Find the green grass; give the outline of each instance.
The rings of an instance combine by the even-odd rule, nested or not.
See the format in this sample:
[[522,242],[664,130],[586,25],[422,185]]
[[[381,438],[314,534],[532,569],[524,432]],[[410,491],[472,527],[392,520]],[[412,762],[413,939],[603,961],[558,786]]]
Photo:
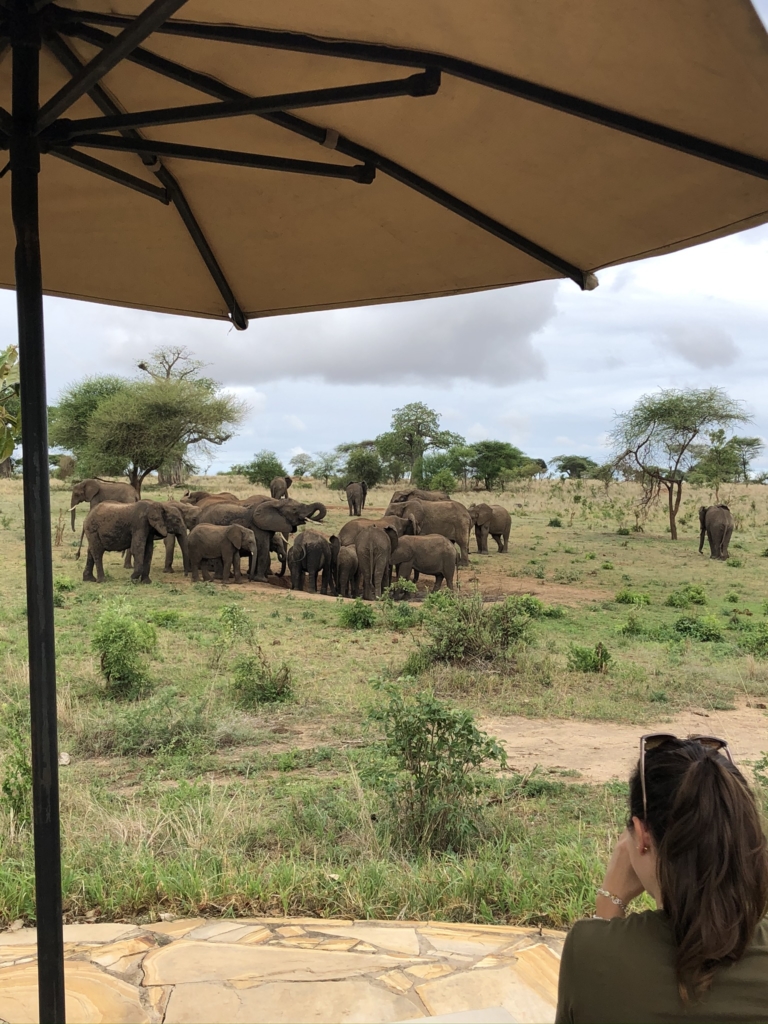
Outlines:
[[[580,785],[549,774],[483,776],[480,844],[460,856],[403,856],[389,829],[380,796],[366,774],[373,736],[364,725],[377,680],[398,679],[409,657],[427,642],[423,577],[416,598],[375,608],[371,629],[345,627],[333,598],[295,596],[283,589],[190,584],[181,573],[163,575],[161,547],[156,548],[152,586],[132,586],[117,554],[105,556],[106,584],[83,584],[73,548],[85,512],[78,510],[78,531],[54,549],[61,747],[73,760],[62,772],[66,911],[73,919],[94,908],[105,918],[142,918],[164,908],[179,913],[276,913],[566,923],[589,911],[595,882],[624,819],[623,787]],[[698,556],[698,505],[712,502],[706,491],[685,490],[679,542],[671,543],[658,509],[633,533],[637,486],[576,482],[521,483],[505,493],[479,497],[507,505],[514,516],[509,554],[477,558],[458,572],[459,594],[479,593],[495,605],[508,594],[534,593],[543,604],[528,606],[530,644],[502,660],[431,664],[417,683],[475,714],[588,719],[644,725],[692,707],[720,709],[768,699],[768,619],[762,555],[768,544],[768,487],[735,487],[727,499],[738,521],[732,548],[738,567]],[[14,735],[26,735],[26,600],[24,590],[21,484],[0,480],[0,742],[0,777],[9,767]],[[92,644],[96,621],[118,601],[157,635],[157,647],[142,655],[143,689],[131,699],[114,699]],[[0,806],[0,922],[32,915],[32,853],[29,829]],[[290,701],[261,703],[242,673],[260,650],[273,670],[290,667]],[[337,532],[348,517],[339,495],[312,484],[299,497],[328,503],[327,532]],[[594,651],[600,643],[612,654],[603,672],[580,672],[568,661],[574,645]],[[369,497],[370,515],[382,513],[392,488],[376,488]],[[211,488],[253,493],[245,482],[220,477]],[[68,508],[68,488],[54,481],[53,510]],[[622,591],[649,598],[625,604],[616,599]]]

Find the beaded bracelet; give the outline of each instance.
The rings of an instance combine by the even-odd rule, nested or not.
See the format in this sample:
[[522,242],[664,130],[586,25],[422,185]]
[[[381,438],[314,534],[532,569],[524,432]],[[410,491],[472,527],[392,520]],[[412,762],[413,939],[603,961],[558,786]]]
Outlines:
[[603,888],[596,888],[596,894],[609,899],[614,904],[626,912],[627,906],[623,900]]

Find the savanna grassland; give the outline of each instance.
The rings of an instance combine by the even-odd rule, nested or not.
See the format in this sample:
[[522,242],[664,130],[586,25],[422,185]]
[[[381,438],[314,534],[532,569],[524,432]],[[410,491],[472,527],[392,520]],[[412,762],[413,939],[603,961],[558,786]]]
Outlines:
[[[676,544],[669,540],[664,506],[640,516],[637,486],[583,481],[521,483],[502,494],[455,495],[461,500],[503,503],[513,513],[509,554],[476,555],[458,574],[459,593],[494,608],[511,596],[534,594],[540,601],[514,605],[517,638],[502,657],[445,660],[424,657],[440,609],[424,599],[425,581],[409,604],[386,602],[373,609],[371,629],[342,625],[340,601],[258,584],[191,583],[180,573],[162,574],[163,549],[156,547],[152,586],[133,586],[118,554],[105,556],[106,584],[83,584],[75,550],[79,533],[61,529],[54,545],[59,689],[60,749],[69,755],[61,769],[65,907],[68,918],[148,920],[159,912],[425,918],[566,924],[590,910],[594,886],[625,817],[626,782],[589,785],[567,771],[514,772],[493,761],[473,771],[468,816],[458,837],[426,849],[410,842],[395,806],[376,714],[396,690],[410,696],[426,691],[479,719],[488,714],[630,723],[659,722],[686,708],[717,709],[768,704],[768,487],[731,485],[719,497],[729,502],[737,526],[727,564],[698,555],[698,506],[714,501],[706,490],[686,489]],[[27,780],[26,622],[21,482],[0,480],[0,782],[0,919],[33,918],[33,870]],[[145,649],[131,688],[117,687],[106,680],[93,639],[110,614],[136,621]],[[348,517],[343,495],[313,483],[296,482],[291,494],[329,506],[323,529],[335,533]],[[245,496],[254,489],[241,478],[221,477],[192,484]],[[375,488],[365,513],[376,517],[386,506],[392,488]],[[53,480],[54,521],[68,506],[69,486]],[[756,766],[756,785],[766,800],[765,767]],[[145,486],[145,496],[163,499],[169,494]]]

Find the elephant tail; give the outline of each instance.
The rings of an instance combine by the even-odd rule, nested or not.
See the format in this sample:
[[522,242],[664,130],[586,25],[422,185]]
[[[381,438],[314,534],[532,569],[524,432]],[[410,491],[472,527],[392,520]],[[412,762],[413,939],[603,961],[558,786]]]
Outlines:
[[75,555],[75,559],[79,560],[81,556],[81,550],[83,542],[84,534],[84,524],[81,533],[81,535],[77,551]]
[[708,510],[706,506],[701,506],[699,510],[700,530],[700,536],[699,553],[702,553],[706,532],[706,514]]

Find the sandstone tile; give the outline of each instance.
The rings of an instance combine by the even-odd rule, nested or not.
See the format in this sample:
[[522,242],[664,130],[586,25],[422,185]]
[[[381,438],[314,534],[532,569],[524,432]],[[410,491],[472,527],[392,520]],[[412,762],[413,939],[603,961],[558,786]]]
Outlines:
[[8,945],[4,946],[0,946],[0,964],[11,963],[27,956],[35,956],[37,951],[36,945]]
[[[241,925],[233,929],[210,936],[208,941],[213,942],[238,942],[246,938],[256,930],[265,931],[267,935],[271,935],[267,929],[257,929],[250,925],[243,926]],[[190,936],[195,939],[198,936]]]
[[133,976],[136,969],[140,967],[143,960],[144,953],[123,957],[107,969],[112,973],[116,973],[125,976],[127,980],[132,981],[134,980]]
[[419,931],[437,951],[448,953],[459,953],[473,958],[500,951],[503,947],[509,945],[509,936],[488,931],[466,929],[461,931],[434,926],[424,926]]
[[490,954],[479,961],[472,966],[472,970],[488,968],[494,968],[502,966],[507,966],[513,958],[504,955]]
[[[141,1003],[138,989],[103,972],[92,963],[69,961],[65,966],[66,1010],[68,1020],[88,1024],[149,1024],[149,1016]],[[37,973],[36,963],[3,970],[0,988],[0,1019],[18,1024],[36,1024],[38,1016]]]
[[162,1021],[165,1014],[169,998],[173,990],[171,987],[161,986],[151,986],[145,990],[150,1005]]
[[503,1006],[519,1024],[551,1024],[555,1019],[556,999],[545,999],[518,975],[513,966],[493,971],[457,972],[448,977],[430,981],[418,986],[416,990],[430,1014],[435,1016],[482,1008]]
[[376,953],[376,947],[366,942],[358,942],[354,947],[355,951],[362,953]]
[[153,936],[147,935],[140,935],[132,938],[98,947],[91,957],[91,961],[109,969],[122,958],[144,953],[156,944]]
[[79,944],[85,943],[89,944],[110,943],[117,940],[140,934],[140,930],[137,926],[115,923],[96,923],[92,924],[80,924],[64,925],[63,930],[64,944],[75,942]]
[[560,964],[559,958],[547,945],[540,943],[535,946],[518,952],[515,967],[517,974],[534,990],[544,998],[556,1002]]
[[347,951],[353,948],[356,944],[356,940],[349,938],[330,938],[323,940],[320,944],[320,948],[327,950]]
[[272,938],[272,933],[269,929],[262,927],[255,927],[251,926],[250,932],[237,941],[241,944],[247,944],[249,945],[262,943]]
[[377,980],[384,983],[390,990],[403,994],[409,990],[413,984],[413,979],[409,978],[401,970],[395,970],[382,975],[378,976]]
[[453,967],[447,964],[438,962],[434,963],[419,964],[406,968],[407,973],[424,980],[428,980],[445,976],[453,972]]
[[419,956],[420,948],[418,938],[414,928],[390,927],[386,924],[380,924],[369,922],[350,924],[345,923],[337,925],[329,923],[316,926],[310,926],[308,930],[314,933],[321,932],[327,935],[356,938],[371,945],[390,952],[398,952],[415,956]]
[[196,928],[192,932],[188,933],[188,938],[195,940],[208,940],[218,936],[218,938],[229,932],[233,932],[242,928],[241,922],[231,919],[226,920],[215,920],[204,924]]
[[275,929],[275,933],[283,937],[289,937],[302,935],[306,934],[304,928],[298,925],[286,925]]
[[388,990],[365,978],[355,978],[328,983],[313,981],[300,985],[268,983],[252,989],[234,991],[224,986],[209,983],[180,985],[172,991],[165,1017],[165,1024],[252,1024],[257,1021],[273,1024],[364,1024],[374,1021],[384,1024],[424,1016],[407,997]]
[[236,981],[245,986],[258,984],[262,981],[281,980],[302,981],[342,979],[372,971],[394,969],[400,963],[384,954],[361,956],[356,952],[340,952],[317,949],[307,950],[268,945],[251,946],[244,944],[209,943],[185,940],[148,951],[143,962],[145,985],[169,985],[208,981],[213,982]]
[[193,918],[189,919],[178,919],[172,922],[160,922],[153,924],[143,926],[144,930],[153,933],[166,935],[175,938],[185,935],[205,923],[205,919],[199,918]]
[[0,950],[10,946],[23,946],[36,945],[37,937],[35,928],[24,928],[17,930],[0,932]]

